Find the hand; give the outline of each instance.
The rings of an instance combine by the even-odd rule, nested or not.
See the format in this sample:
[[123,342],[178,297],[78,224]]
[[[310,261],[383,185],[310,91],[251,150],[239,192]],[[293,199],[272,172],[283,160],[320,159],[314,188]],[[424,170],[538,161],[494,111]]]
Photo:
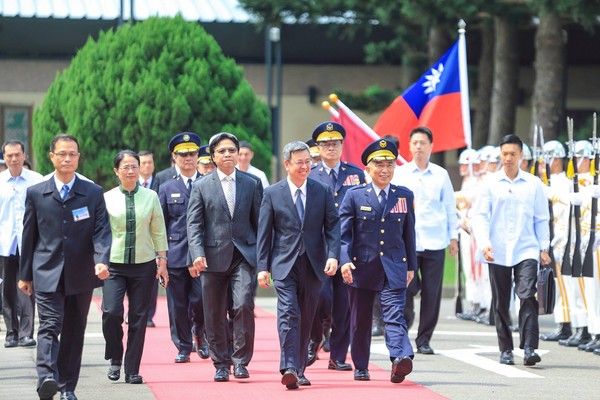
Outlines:
[[492,262],[495,260],[494,257],[494,253],[492,247],[490,246],[492,245],[488,246],[483,249],[483,255],[486,262]]
[[406,272],[408,273],[407,274],[406,284],[407,288],[408,286],[413,279],[414,277],[414,271],[412,270],[410,270]]
[[349,283],[353,283],[352,269],[353,270],[357,269],[353,263],[346,263],[341,267],[341,271],[342,277],[344,282]]
[[587,188],[590,190],[591,196],[593,198],[600,198],[600,185],[592,185]]
[[95,274],[100,280],[104,280],[108,278],[110,274],[109,271],[107,264],[99,263],[95,265]]
[[164,262],[161,262],[157,267],[156,278],[160,283],[165,289],[168,285],[169,279],[168,271],[166,265],[166,260],[161,260]]
[[271,277],[269,272],[267,271],[262,271],[258,273],[258,281],[259,285],[263,288],[269,288],[270,284]]
[[193,265],[192,265],[188,267],[188,271],[191,277],[194,278],[198,278],[200,275],[200,270]]
[[29,296],[31,296],[33,292],[32,287],[32,283],[31,281],[27,281],[19,280],[18,285],[19,289],[23,292]]
[[547,251],[542,251],[540,254],[540,262],[542,266],[548,265],[551,263],[551,259]]
[[327,275],[331,276],[335,275],[336,272],[338,267],[338,263],[337,259],[331,258],[329,258],[326,263],[324,270],[324,271]]
[[569,200],[571,205],[577,206],[581,206],[583,203],[583,197],[582,193],[577,192],[573,192],[569,194]]
[[449,255],[452,256],[452,257],[457,255],[458,253],[458,242],[456,239],[452,239],[450,242],[449,247]]
[[197,275],[195,276],[199,276],[201,272],[205,271],[209,267],[207,266],[206,257],[201,257],[196,258],[193,263],[193,267],[195,267],[197,271]]

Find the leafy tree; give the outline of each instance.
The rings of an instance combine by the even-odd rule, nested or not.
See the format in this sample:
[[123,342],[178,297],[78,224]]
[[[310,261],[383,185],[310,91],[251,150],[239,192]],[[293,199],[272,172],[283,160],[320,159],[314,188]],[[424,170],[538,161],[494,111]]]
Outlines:
[[69,67],[57,76],[50,88],[42,105],[34,114],[34,128],[33,147],[38,157],[38,168],[47,173],[51,168],[48,158],[40,155],[47,153],[51,138],[62,131],[78,137],[82,154],[79,171],[95,181],[108,187],[113,185],[112,161],[116,152],[124,148],[149,150],[154,153],[158,169],[165,167],[169,159],[168,141],[176,133],[186,131],[198,133],[205,144],[213,134],[223,131],[234,133],[239,139],[251,142],[255,153],[255,164],[263,170],[270,171],[271,142],[269,110],[263,102],[259,101],[234,60],[224,56],[217,42],[200,25],[178,18],[151,18],[143,22],[102,33],[96,41],[90,38],[73,59]]

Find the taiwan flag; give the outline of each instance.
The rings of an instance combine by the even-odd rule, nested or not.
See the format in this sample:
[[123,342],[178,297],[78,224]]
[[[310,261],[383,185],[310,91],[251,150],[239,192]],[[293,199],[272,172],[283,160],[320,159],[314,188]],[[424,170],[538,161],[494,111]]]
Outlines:
[[471,133],[468,88],[466,64],[466,48],[464,35],[461,34],[458,41],[424,74],[386,109],[375,124],[374,129],[380,136],[393,135],[399,137],[400,147],[400,154],[409,161],[412,157],[409,150],[409,134],[411,130],[419,126],[425,126],[431,129],[433,133],[433,151],[437,152],[466,147],[470,147],[471,141]]

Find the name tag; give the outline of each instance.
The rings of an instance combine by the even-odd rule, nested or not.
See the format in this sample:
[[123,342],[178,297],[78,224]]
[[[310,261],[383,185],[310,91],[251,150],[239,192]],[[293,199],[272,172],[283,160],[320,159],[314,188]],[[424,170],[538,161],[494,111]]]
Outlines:
[[361,206],[360,209],[362,211],[372,211],[372,208],[368,206]]
[[89,212],[87,207],[83,207],[78,209],[72,210],[72,213],[74,221],[79,221],[90,218]]
[[181,194],[179,193],[172,193],[171,196],[173,198],[177,198],[181,197]]

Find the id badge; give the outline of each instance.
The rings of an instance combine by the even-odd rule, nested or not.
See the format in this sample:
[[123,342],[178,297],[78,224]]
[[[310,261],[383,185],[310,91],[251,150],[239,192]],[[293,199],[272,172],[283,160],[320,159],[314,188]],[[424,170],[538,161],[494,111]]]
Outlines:
[[89,212],[87,207],[83,207],[81,208],[72,210],[73,218],[75,222],[83,220],[90,218]]

